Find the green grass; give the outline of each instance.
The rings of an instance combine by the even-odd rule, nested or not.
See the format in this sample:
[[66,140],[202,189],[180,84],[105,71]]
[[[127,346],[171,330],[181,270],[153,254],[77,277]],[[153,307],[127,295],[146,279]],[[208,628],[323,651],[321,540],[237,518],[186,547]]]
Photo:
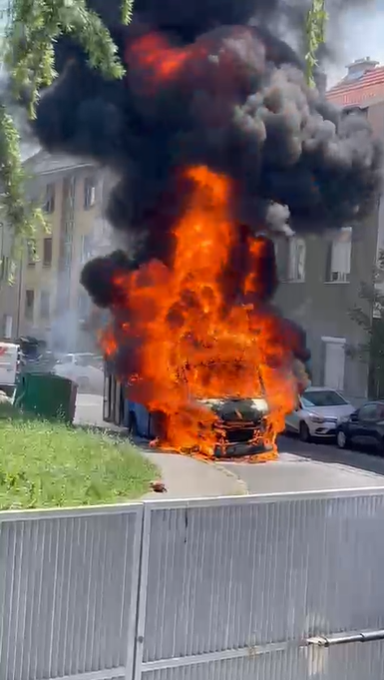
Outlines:
[[122,502],[140,497],[150,490],[150,482],[159,476],[157,469],[136,451],[130,443],[107,435],[69,427],[63,424],[44,421],[19,413],[9,404],[0,404],[0,510],[50,507],[79,506]]

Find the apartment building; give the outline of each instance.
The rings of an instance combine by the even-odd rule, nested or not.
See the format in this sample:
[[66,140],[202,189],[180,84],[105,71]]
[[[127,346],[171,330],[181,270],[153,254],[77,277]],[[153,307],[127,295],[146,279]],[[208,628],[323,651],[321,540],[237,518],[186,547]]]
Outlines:
[[[350,350],[367,341],[366,332],[351,319],[350,310],[357,304],[364,307],[371,316],[374,312],[359,297],[361,282],[373,282],[373,272],[380,250],[384,248],[384,213],[383,198],[379,199],[373,212],[363,223],[347,225],[340,231],[302,237],[295,236],[288,241],[279,240],[276,247],[278,265],[282,282],[276,299],[284,313],[305,327],[312,356],[311,368],[314,383],[341,390],[357,403],[368,396],[370,366],[354,357]],[[384,68],[368,58],[356,61],[349,66],[347,76],[327,93],[329,100],[350,110],[357,107],[365,113],[377,136],[384,140]]]
[[41,200],[49,230],[40,232],[26,245],[21,267],[19,287],[19,312],[18,335],[28,335],[46,341],[49,347],[57,351],[84,351],[93,347],[94,338],[87,330],[87,321],[92,313],[91,301],[80,284],[80,274],[84,263],[102,250],[108,226],[102,218],[103,174],[89,162],[80,163],[72,158],[51,156],[44,151],[40,151],[26,162],[26,168],[31,177],[30,195]]

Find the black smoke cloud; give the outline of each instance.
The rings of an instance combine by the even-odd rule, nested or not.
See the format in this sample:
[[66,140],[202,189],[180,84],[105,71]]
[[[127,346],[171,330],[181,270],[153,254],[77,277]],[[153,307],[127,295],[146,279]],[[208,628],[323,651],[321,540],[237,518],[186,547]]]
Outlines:
[[[172,252],[172,227],[182,211],[188,188],[179,168],[202,163],[233,178],[233,216],[240,224],[247,223],[254,232],[269,230],[273,232],[314,232],[337,227],[362,217],[369,210],[380,182],[381,152],[365,117],[354,114],[345,116],[306,85],[302,58],[270,30],[283,22],[298,31],[309,4],[306,0],[195,0],[185,4],[177,0],[136,0],[133,22],[127,28],[119,24],[119,2],[92,0],[89,6],[98,11],[110,29],[128,73],[121,81],[104,81],[96,71],[91,71],[80,49],[65,38],[57,44],[56,57],[60,74],[53,86],[41,96],[34,128],[42,145],[52,152],[62,151],[91,158],[114,171],[120,179],[111,193],[107,214],[114,227],[136,245],[134,252],[136,266],[154,257],[168,262]],[[137,50],[138,41],[154,33],[173,49],[185,49],[189,56],[172,76],[154,84],[153,66],[143,63],[143,52]],[[82,280],[97,302],[108,305],[109,296],[99,286],[113,266],[113,260],[102,266],[99,259],[87,266]],[[329,7],[337,15],[346,3],[336,0]],[[160,52],[160,64],[165,52]]]

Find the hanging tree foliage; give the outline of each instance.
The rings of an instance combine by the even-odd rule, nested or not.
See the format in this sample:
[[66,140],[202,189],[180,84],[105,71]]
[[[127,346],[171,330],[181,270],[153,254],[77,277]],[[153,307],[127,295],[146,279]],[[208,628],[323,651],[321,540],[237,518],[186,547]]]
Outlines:
[[[98,15],[87,9],[85,0],[9,0],[3,55],[10,79],[13,96],[18,100],[27,90],[29,97],[29,116],[33,118],[39,91],[51,84],[56,74],[54,68],[54,43],[60,35],[69,35],[80,44],[88,55],[89,62],[92,67],[99,69],[106,78],[122,78],[124,69],[117,56],[116,49],[109,32]],[[24,239],[32,236],[37,226],[43,224],[44,220],[40,208],[25,200],[25,177],[20,154],[20,136],[12,118],[3,102],[0,106],[0,182],[1,192],[0,207],[6,222],[12,229],[14,239],[14,252]],[[121,14],[123,23],[128,23],[131,16],[133,0],[122,0]]]
[[[13,95],[18,98],[27,91],[29,95],[29,116],[33,118],[40,89],[50,85],[56,74],[54,68],[54,43],[62,35],[68,35],[84,49],[93,68],[99,69],[105,78],[121,78],[125,70],[117,55],[116,47],[107,28],[97,14],[86,7],[86,0],[9,0],[3,57],[10,76]],[[16,249],[24,239],[32,236],[37,225],[44,223],[43,215],[38,207],[25,200],[25,177],[20,155],[20,137],[13,120],[4,103],[0,105],[0,207],[5,221],[12,229]],[[316,64],[316,51],[324,39],[326,16],[324,4],[326,0],[313,0],[306,21],[307,47],[306,59],[308,82],[313,85],[313,70]],[[129,23],[132,13],[133,0],[121,0],[121,17],[124,24]]]
[[313,72],[318,63],[317,58],[318,49],[325,41],[326,24],[328,16],[325,9],[325,0],[312,0],[312,4],[310,9],[307,14],[306,23],[307,52],[305,56],[308,83],[312,86],[314,86]]

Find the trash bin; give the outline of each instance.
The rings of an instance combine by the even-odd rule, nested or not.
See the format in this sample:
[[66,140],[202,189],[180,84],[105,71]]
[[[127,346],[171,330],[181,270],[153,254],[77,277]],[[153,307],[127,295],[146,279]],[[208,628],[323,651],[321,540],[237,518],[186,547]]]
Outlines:
[[68,379],[48,373],[25,373],[20,376],[20,380],[17,386],[14,401],[14,405],[22,410],[32,412],[43,418],[50,419],[61,420],[66,423],[71,424],[73,421],[75,413],[77,390],[77,384]]

